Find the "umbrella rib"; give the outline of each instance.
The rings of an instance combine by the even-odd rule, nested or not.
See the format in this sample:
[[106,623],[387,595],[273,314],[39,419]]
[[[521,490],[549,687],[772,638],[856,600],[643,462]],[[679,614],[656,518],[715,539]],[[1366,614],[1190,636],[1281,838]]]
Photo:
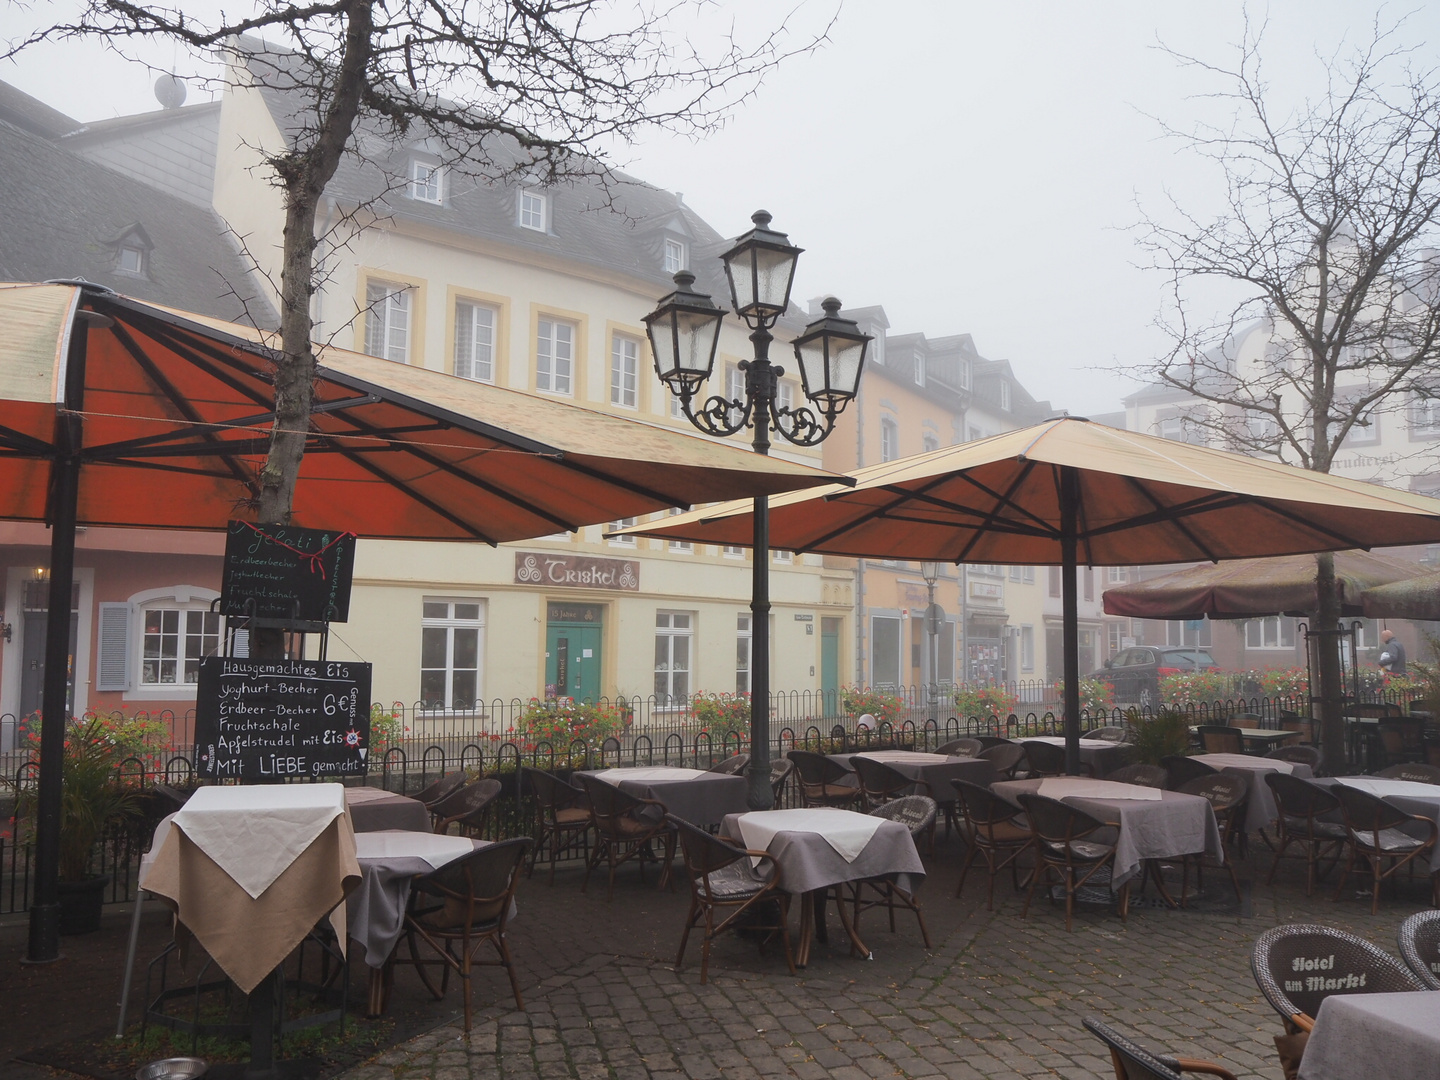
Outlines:
[[[947,504],[926,495],[927,490],[945,482],[952,474],[946,474],[933,478],[916,491],[890,484],[883,485],[879,489],[896,496],[893,502],[883,506],[877,507],[829,532],[814,538],[810,543],[812,548],[824,544],[849,531],[872,520],[888,517],[890,513],[911,500],[931,501],[950,509]],[[839,500],[850,492],[837,492],[824,497],[826,501]]]
[[[1212,548],[1199,539],[1179,518],[1200,512],[1202,508],[1196,505],[1207,500],[1201,500],[1188,504],[1182,515],[1174,515],[1169,508],[1163,507],[1153,494],[1133,477],[1126,476],[1125,479],[1128,485],[1150,504],[1160,519],[1170,523],[1211,562],[1217,561]],[[1094,534],[1084,533],[1087,550]]]
[[[995,523],[988,531],[1008,535],[1045,538],[1052,538],[1052,532],[1013,521],[1006,520]],[[880,516],[884,520],[936,527],[955,527],[953,523],[920,516],[918,511],[899,510],[886,513]],[[974,528],[968,525],[961,528]]]
[[955,560],[957,564],[965,561],[984,533],[993,527],[1002,507],[1010,507],[1043,525],[1047,524],[1013,503],[1012,496],[1022,483],[1028,479],[1034,468],[1034,462],[1026,460],[1022,469],[1003,494],[989,491],[985,486],[973,480],[966,474],[961,474],[961,478],[988,494],[996,503],[980,523]]
[[[170,348],[192,365],[262,408],[273,408],[273,392],[258,391],[229,372],[234,371],[268,386],[272,382],[264,373],[239,363],[233,357],[212,348],[206,342],[190,340],[176,336],[165,323],[146,327],[151,337]],[[216,363],[230,371],[216,369]]]
[[54,454],[54,447],[49,444],[26,433],[4,426],[0,424],[0,445],[7,445],[11,448],[26,454],[48,458]]
[[564,466],[592,478],[615,485],[632,493],[653,499],[667,506],[675,506],[686,510],[690,509],[691,503],[687,500],[678,502],[671,494],[655,490],[643,485],[608,474],[577,461],[571,456],[564,457]]
[[1369,551],[1372,545],[1357,542],[1353,537],[1340,533],[1312,521],[1300,515],[1269,503],[1263,502],[1251,496],[1241,496],[1240,501],[1249,503],[1287,520],[1304,526],[1316,532],[1342,543],[1347,547]]

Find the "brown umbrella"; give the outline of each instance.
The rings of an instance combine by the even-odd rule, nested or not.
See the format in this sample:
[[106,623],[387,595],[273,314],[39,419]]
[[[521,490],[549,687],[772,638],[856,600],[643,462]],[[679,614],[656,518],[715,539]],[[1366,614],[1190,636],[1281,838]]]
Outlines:
[[[1440,502],[1412,494],[1073,419],[1063,418],[986,439],[858,470],[853,487],[830,487],[770,499],[770,539],[774,548],[862,557],[1062,566],[1067,757],[1071,771],[1077,771],[1079,734],[1076,567],[1205,561],[1440,541]],[[751,505],[734,501],[625,531],[716,544],[748,544]]]
[[[1134,584],[1108,588],[1103,595],[1104,610],[1111,615],[1153,619],[1239,619],[1278,614],[1311,615],[1319,608],[1316,587],[1317,567],[1312,555],[1293,555],[1189,567]],[[1419,569],[1415,563],[1369,552],[1352,550],[1337,552],[1334,557],[1335,580],[1342,616],[1361,615],[1361,597],[1368,588],[1413,577]]]
[[1406,619],[1428,621],[1440,620],[1440,571],[1433,570],[1425,574],[1367,589],[1360,598],[1365,617]]

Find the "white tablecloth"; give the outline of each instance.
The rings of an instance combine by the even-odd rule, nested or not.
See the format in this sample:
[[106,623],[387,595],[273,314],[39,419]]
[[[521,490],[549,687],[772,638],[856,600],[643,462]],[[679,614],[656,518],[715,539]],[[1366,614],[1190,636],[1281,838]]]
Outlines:
[[594,777],[617,787],[625,780],[640,783],[692,780],[712,774],[704,770],[678,767],[660,766],[647,766],[643,767],[625,767],[592,772]]
[[1440,1077],[1440,992],[1421,992],[1336,994],[1323,999],[1300,1066],[1300,1080],[1421,1080]]
[[1157,788],[1120,782],[1073,777],[1051,777],[1040,780],[1037,794],[1051,799],[1082,798],[1113,800],[1158,801],[1163,798],[1161,790]]
[[832,807],[809,808],[756,812],[740,815],[737,820],[746,847],[751,850],[766,850],[776,834],[783,831],[813,833],[821,836],[847,862],[854,862],[880,827],[881,818]]

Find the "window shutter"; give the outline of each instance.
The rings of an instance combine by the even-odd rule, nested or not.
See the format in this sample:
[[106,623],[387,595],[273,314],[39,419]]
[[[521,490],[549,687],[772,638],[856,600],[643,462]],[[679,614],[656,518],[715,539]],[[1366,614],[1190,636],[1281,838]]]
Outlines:
[[129,667],[129,643],[132,615],[129,603],[100,603],[99,607],[98,636],[98,667],[96,689],[100,691],[130,690]]

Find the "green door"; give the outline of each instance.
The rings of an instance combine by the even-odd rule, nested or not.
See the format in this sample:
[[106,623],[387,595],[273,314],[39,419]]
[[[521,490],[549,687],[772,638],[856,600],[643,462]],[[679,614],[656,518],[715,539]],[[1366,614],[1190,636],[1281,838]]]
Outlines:
[[547,697],[572,697],[578,700],[597,700],[601,693],[601,648],[603,633],[601,618],[602,608],[597,605],[551,604],[547,626],[545,692]]
[[823,694],[826,716],[838,715],[839,658],[840,654],[840,626],[842,621],[838,618],[822,617],[821,650],[821,689]]

